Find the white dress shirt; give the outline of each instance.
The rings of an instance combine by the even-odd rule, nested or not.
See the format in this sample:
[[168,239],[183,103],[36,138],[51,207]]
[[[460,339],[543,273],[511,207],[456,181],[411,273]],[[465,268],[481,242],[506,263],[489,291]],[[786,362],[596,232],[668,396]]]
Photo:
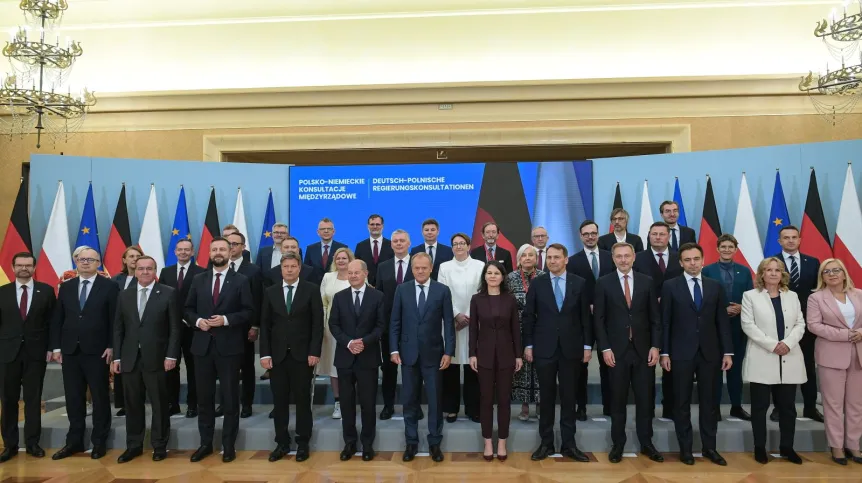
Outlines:
[[382,250],[383,246],[383,239],[382,234],[379,238],[369,237],[369,239],[370,247],[372,251],[373,256],[374,242],[377,241],[378,251],[379,254]]
[[410,256],[408,255],[403,258],[398,258],[397,255],[394,259],[394,273],[397,282],[397,277],[399,265],[399,262],[403,262],[401,266],[402,266],[402,277],[403,277],[402,281],[406,280],[409,267]]
[[666,269],[669,265],[669,248],[666,247],[664,251],[661,252],[657,251],[653,248],[651,248],[654,258],[657,264],[659,263],[659,258],[658,254],[660,253],[662,254],[662,258],[666,267]]
[[428,254],[428,246],[433,247],[432,263],[432,267],[435,260],[438,252],[438,244],[436,240],[434,243],[424,243],[423,246],[424,246],[423,251]]
[[[299,279],[298,279],[292,283],[288,283],[282,279],[282,285],[284,297],[285,305],[287,302],[287,297],[289,293],[291,297],[291,305],[296,295],[296,293],[298,286]],[[261,361],[265,359],[271,359],[271,356],[263,356],[259,358]],[[292,291],[288,290],[288,287],[292,287]]]
[[191,261],[188,262],[184,264],[178,262],[177,265],[177,276],[179,276],[181,269],[185,269],[183,271],[184,284],[185,283],[185,279],[188,275],[190,266],[191,266]]
[[27,315],[29,312],[33,297],[34,283],[32,279],[26,284],[22,284],[16,280],[16,288],[17,306],[20,308],[23,291],[22,287],[26,285],[28,294],[26,310]]
[[331,249],[332,249],[333,240],[328,241],[328,242],[321,239],[320,241],[321,243],[321,247],[320,251],[321,257],[325,251],[325,247],[328,246],[330,250],[329,255],[331,258],[333,254]]
[[791,269],[791,265],[792,265],[790,257],[795,257],[796,261],[797,267],[801,275],[801,257],[798,251],[794,254],[791,254],[787,252],[782,250],[782,254],[781,254],[785,264],[786,270],[789,274]]
[[[220,271],[213,267],[213,280],[211,286],[210,292],[214,291],[216,280],[217,280],[216,275],[220,273],[222,275],[219,280],[219,293],[224,290],[225,280],[229,269],[229,265]],[[200,322],[205,319],[200,318],[196,321],[196,325],[199,329],[200,326]],[[224,322],[224,326],[228,326],[228,318],[225,316],[223,316]]]
[[614,232],[615,238],[617,243],[621,243],[626,242],[627,233],[625,231],[622,236],[621,238],[616,232]]
[[273,245],[272,250],[270,264],[270,268],[276,267],[276,266],[280,265],[282,254],[279,246]]

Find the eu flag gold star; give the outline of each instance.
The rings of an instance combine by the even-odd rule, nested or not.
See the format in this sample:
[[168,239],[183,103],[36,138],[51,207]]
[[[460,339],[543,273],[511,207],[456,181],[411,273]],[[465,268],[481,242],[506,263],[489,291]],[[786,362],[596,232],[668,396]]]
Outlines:
[[271,232],[267,231],[263,233],[265,238],[270,238],[271,236]]
[[172,231],[172,236],[177,236],[179,234],[179,230],[175,228]]
[[90,230],[87,226],[83,227],[81,231],[82,231],[83,234],[89,234]]
[[775,226],[779,226],[783,225],[783,220],[780,218],[776,218],[773,222],[773,223]]
[[191,236],[189,232],[186,236],[186,239],[191,240]]

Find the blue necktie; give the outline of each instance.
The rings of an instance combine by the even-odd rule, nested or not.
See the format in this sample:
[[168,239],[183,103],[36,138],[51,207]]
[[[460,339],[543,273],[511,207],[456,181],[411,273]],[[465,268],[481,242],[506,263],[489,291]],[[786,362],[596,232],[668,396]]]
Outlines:
[[677,228],[673,228],[671,229],[672,233],[672,241],[671,248],[676,251],[678,250]]
[[591,266],[593,274],[595,279],[599,279],[599,269],[597,257],[595,252],[591,252],[592,259],[591,262]]
[[417,305],[420,315],[424,314],[424,310],[426,301],[426,296],[424,291],[424,287],[423,285],[419,285],[420,292]]
[[557,306],[559,311],[562,309],[564,298],[564,294],[562,288],[560,287],[560,283],[561,277],[557,276],[558,277],[554,277],[554,293]]
[[83,309],[87,299],[87,287],[90,282],[87,280],[83,280],[82,283],[82,287],[81,291],[79,295],[79,305],[80,309]]
[[790,257],[791,262],[790,273],[790,280],[792,286],[798,287],[800,277],[799,268],[796,260],[796,256],[792,255]]
[[694,303],[697,309],[700,310],[703,302],[702,297],[702,293],[700,285],[697,278],[693,278],[694,286],[693,291],[693,295]]

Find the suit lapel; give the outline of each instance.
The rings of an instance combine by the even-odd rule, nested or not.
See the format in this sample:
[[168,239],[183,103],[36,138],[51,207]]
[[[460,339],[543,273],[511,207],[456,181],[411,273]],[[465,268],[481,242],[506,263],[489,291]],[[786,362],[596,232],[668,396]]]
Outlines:
[[851,290],[847,295],[852,301],[855,310],[854,329],[859,329],[862,324],[862,295],[855,290]]
[[[841,312],[837,302],[835,298],[832,294],[827,291],[824,291],[823,294],[827,307],[833,312],[837,319],[840,324],[843,325],[844,318]],[[854,307],[856,307],[856,302],[854,299]],[[848,293],[847,298],[851,297]]]
[[[158,300],[161,294],[161,291],[157,284],[154,284],[148,296],[147,302],[143,313],[143,317],[141,317],[140,323],[143,324],[143,322],[152,311],[152,307]],[[136,297],[139,297],[139,294],[136,294]]]
[[224,300],[228,294],[228,290],[231,289],[233,279],[235,278],[235,272],[228,269],[225,273],[224,279],[221,286],[218,299],[218,303],[214,309],[222,306]]
[[[101,287],[102,284],[99,281],[100,274],[96,276],[91,284],[90,283],[89,291],[87,294],[87,298],[84,305],[84,309],[88,305],[94,294],[96,294]],[[77,289],[75,294],[79,297]],[[80,276],[78,280],[80,284]]]

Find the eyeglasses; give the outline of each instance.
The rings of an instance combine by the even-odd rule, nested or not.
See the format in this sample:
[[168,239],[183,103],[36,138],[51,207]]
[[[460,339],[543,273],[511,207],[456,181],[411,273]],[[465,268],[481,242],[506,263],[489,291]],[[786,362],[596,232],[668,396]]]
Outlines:
[[230,242],[229,246],[230,245],[232,247],[237,247],[244,246],[244,244],[242,243],[234,242]]
[[824,269],[822,272],[823,275],[837,275],[841,274],[845,271],[844,270],[840,268],[835,268],[831,269]]
[[91,258],[79,258],[77,259],[78,263],[94,263],[99,261],[99,259]]
[[626,221],[627,218],[623,216],[618,216],[613,218],[612,219],[611,221],[617,222],[615,221]]
[[273,231],[272,234],[275,235],[284,236],[288,235],[288,232],[286,231]]
[[464,242],[456,242],[452,244],[452,247],[466,247],[468,243]]
[[328,227],[324,227],[326,228],[318,228],[319,231],[323,231],[325,232],[332,231],[335,229]]
[[546,234],[535,234],[537,235],[532,235],[532,238],[546,238],[549,236]]
[[582,233],[582,236],[587,237],[593,237],[598,236],[598,232],[585,232],[587,233]]

